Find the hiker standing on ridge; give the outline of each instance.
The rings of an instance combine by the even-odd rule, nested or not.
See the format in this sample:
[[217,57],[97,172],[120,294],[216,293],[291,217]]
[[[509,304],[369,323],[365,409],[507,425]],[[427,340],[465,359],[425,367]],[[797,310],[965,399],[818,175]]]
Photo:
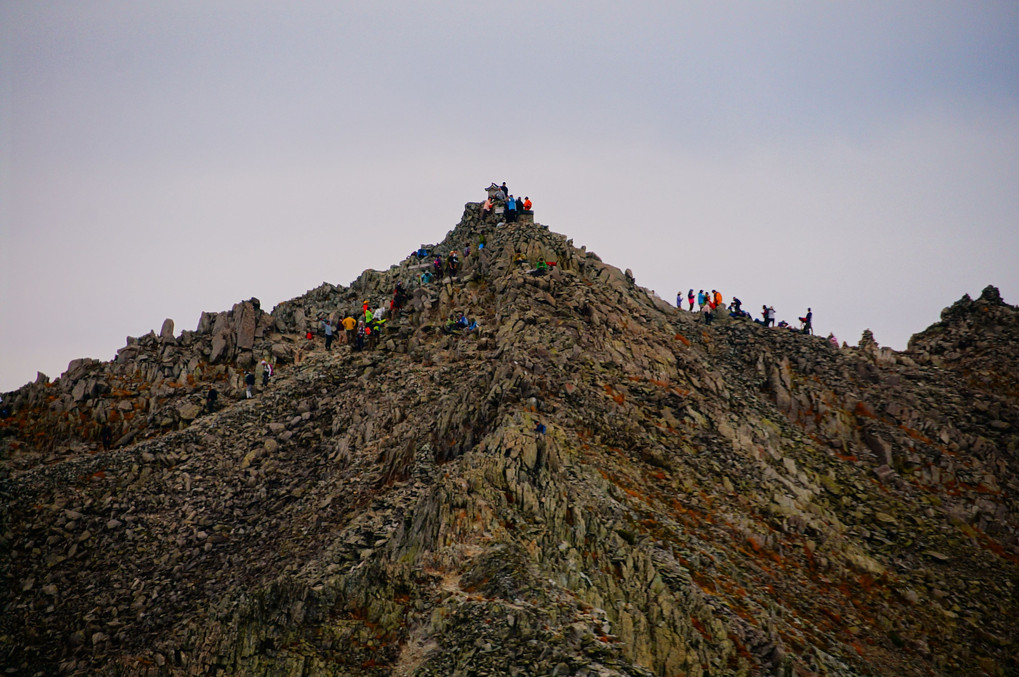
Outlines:
[[680,291],[677,292],[676,300],[676,304],[677,308],[681,309],[682,308],[683,300],[683,293]]
[[325,335],[325,347],[326,351],[330,351],[332,342],[334,337],[334,328],[330,319],[329,318],[325,318],[320,321],[323,326]]
[[532,206],[533,206],[532,202],[529,197],[525,196],[523,203],[523,208],[524,212],[529,213],[532,211]]
[[364,348],[366,334],[368,330],[364,321],[359,319],[357,326],[356,335],[356,347],[358,351],[362,351]]
[[511,194],[507,199],[506,204],[506,220],[508,223],[512,223],[516,221],[516,203]]
[[345,331],[347,344],[353,347],[355,339],[355,331],[357,326],[357,322],[352,315],[348,315],[341,321]]
[[810,307],[808,307],[808,313],[803,317],[798,318],[801,323],[801,331],[806,334],[812,334],[812,311]]
[[687,297],[689,305],[689,312],[692,312],[695,301],[695,295],[692,288],[687,292]]

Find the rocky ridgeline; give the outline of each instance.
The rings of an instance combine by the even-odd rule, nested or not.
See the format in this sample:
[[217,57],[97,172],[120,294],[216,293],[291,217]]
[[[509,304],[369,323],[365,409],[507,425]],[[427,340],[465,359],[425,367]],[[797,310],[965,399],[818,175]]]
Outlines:
[[[265,314],[254,300],[203,318],[196,332],[174,337],[172,328],[130,342],[113,363],[78,362],[51,385],[41,380],[13,394],[14,415],[3,424],[4,592],[0,657],[16,674],[249,675],[1014,675],[1017,665],[1017,490],[1019,312],[989,287],[976,302],[964,298],[899,354],[865,339],[858,348],[835,349],[822,339],[722,318],[708,327],[635,285],[632,277],[533,222],[497,226],[468,203],[462,221],[435,249],[470,248],[460,275],[420,286],[416,258],[361,275],[349,288],[326,284]],[[398,280],[411,287],[410,304],[373,351],[313,348],[302,336],[316,319],[387,298]],[[252,400],[241,399],[239,373],[265,354],[279,361],[277,377]],[[227,406],[211,416],[195,411],[208,384],[219,384]],[[453,310],[478,319],[475,332],[447,335],[441,326]],[[95,426],[120,423],[118,448],[102,452]],[[517,255],[556,262],[547,275],[535,276]]]

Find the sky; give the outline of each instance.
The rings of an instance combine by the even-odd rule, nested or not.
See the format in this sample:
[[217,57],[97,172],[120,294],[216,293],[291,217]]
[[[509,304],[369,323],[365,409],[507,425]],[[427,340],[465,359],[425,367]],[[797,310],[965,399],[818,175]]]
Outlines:
[[869,327],[880,344],[904,350],[909,336],[938,321],[941,309],[994,283],[1008,303],[1019,304],[1019,2],[1007,1],[792,2],[788,1],[490,2],[155,0],[0,0],[0,393],[45,375],[57,377],[75,357],[111,359],[127,338],[157,330],[168,316],[180,330],[196,328],[201,311],[222,311],[254,295],[266,309],[326,282],[348,285],[365,268],[387,269],[422,243],[439,242],[493,180],[533,199],[536,220],[584,245],[672,302],[678,290],[716,289],[754,311],[766,302],[790,323],[812,307],[815,331],[854,344]]

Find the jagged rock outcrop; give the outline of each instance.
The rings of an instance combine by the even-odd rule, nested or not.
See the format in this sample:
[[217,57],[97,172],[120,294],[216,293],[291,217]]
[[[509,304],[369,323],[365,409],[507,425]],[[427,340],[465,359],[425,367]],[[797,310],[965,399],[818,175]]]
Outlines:
[[[203,315],[197,331],[131,339],[114,362],[80,361],[52,384],[42,379],[5,398],[14,409],[3,424],[4,590],[0,657],[19,673],[170,675],[907,675],[1010,674],[1017,666],[1017,496],[1019,311],[988,288],[977,302],[964,298],[900,354],[871,344],[837,350],[821,338],[721,318],[708,327],[636,285],[632,277],[534,222],[495,225],[471,202],[461,222],[433,250],[462,253],[460,274],[423,284],[414,255],[384,271],[366,271],[348,287],[326,284],[265,314],[254,299],[224,313]],[[405,284],[410,299],[373,351],[323,350],[303,337],[319,320],[388,300],[397,282]],[[253,401],[241,399],[243,369],[266,354],[277,359],[278,373]],[[455,310],[478,320],[476,331],[446,333],[445,320]],[[200,414],[204,392],[213,383],[225,393],[220,412]],[[120,442],[104,452],[98,437],[101,425],[115,425]],[[542,276],[532,269],[537,259],[556,263]]]

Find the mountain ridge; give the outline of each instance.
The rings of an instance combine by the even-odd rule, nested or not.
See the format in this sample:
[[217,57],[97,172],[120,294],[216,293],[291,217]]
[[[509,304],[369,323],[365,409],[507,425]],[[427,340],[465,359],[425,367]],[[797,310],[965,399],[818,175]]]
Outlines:
[[[631,276],[536,223],[495,224],[468,202],[462,220],[435,249],[468,251],[458,276],[415,287],[413,255],[385,271],[365,271],[348,287],[324,285],[264,313],[255,299],[202,317],[197,330],[175,337],[171,327],[127,343],[114,363],[74,362],[58,382],[30,384],[8,399],[16,411],[3,426],[4,549],[9,549],[0,650],[15,670],[70,673],[425,675],[482,674],[691,675],[716,674],[1005,674],[1016,669],[1016,531],[1019,312],[990,287],[975,301],[964,296],[901,354],[868,341],[838,350],[820,338],[723,318],[708,326],[635,285]],[[374,351],[311,348],[302,337],[317,317],[390,295],[398,280],[408,283],[408,304]],[[279,374],[254,400],[243,400],[241,375],[264,354],[279,361]],[[445,318],[461,309],[479,321],[473,332],[445,333]],[[228,406],[209,416],[200,411],[209,384],[221,388]],[[98,432],[111,423],[120,425],[112,450],[102,451]],[[555,261],[544,276],[513,259]]]

